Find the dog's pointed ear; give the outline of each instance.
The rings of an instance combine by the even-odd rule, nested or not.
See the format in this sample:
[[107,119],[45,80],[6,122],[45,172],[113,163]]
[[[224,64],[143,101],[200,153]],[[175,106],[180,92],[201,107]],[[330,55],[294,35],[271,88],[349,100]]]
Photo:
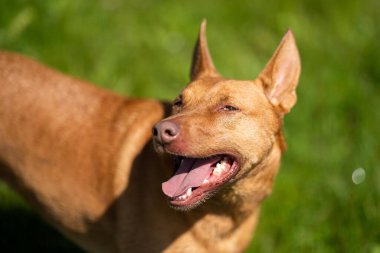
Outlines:
[[192,81],[204,77],[211,77],[220,76],[215,67],[214,66],[211,56],[208,49],[206,35],[206,20],[203,20],[201,24],[198,39],[194,50],[191,68],[190,77]]
[[260,73],[259,78],[262,82],[265,93],[269,100],[274,106],[278,107],[283,114],[289,112],[296,102],[297,99],[295,90],[300,76],[301,66],[299,54],[293,33],[290,29],[284,36],[280,44],[262,72]]

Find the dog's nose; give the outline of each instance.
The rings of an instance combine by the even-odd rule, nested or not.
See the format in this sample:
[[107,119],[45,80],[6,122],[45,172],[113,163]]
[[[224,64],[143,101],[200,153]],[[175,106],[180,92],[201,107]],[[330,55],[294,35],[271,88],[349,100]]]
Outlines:
[[170,121],[164,121],[157,123],[153,128],[153,135],[157,140],[163,144],[168,144],[178,137],[180,131],[178,125]]

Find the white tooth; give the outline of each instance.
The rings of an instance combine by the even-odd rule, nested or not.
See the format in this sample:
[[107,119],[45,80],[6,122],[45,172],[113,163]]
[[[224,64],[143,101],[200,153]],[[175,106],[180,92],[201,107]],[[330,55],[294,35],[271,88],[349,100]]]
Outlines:
[[189,188],[186,193],[186,196],[189,197],[192,195],[192,188]]
[[203,180],[202,184],[206,184],[209,183],[208,179],[204,179],[204,182]]
[[220,166],[219,167],[217,166],[213,171],[213,175],[217,176],[221,175],[222,170]]

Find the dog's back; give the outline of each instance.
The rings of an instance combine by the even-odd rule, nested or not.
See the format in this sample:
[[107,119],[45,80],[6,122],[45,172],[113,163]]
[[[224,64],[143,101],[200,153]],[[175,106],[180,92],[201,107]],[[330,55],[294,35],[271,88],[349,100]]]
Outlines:
[[[80,243],[90,239],[91,248],[102,249],[97,246],[104,242],[111,245],[114,240],[112,231],[100,231],[110,226],[111,221],[103,214],[127,186],[127,180],[132,162],[148,141],[153,124],[163,116],[162,103],[146,100],[134,100],[121,97],[77,79],[64,75],[23,56],[7,52],[0,52],[0,166],[0,176],[16,189],[53,224]],[[96,221],[98,231],[88,235],[89,224]],[[134,144],[126,147],[126,142]]]

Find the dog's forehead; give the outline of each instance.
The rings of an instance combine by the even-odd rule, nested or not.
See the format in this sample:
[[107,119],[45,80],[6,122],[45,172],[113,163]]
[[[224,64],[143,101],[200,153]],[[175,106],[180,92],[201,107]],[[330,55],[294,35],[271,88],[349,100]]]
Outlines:
[[182,91],[182,95],[186,101],[188,97],[193,98],[197,98],[201,99],[208,98],[223,100],[238,99],[243,102],[245,100],[250,101],[264,98],[263,88],[255,81],[250,80],[246,81],[238,80],[213,79],[203,79],[192,82]]

